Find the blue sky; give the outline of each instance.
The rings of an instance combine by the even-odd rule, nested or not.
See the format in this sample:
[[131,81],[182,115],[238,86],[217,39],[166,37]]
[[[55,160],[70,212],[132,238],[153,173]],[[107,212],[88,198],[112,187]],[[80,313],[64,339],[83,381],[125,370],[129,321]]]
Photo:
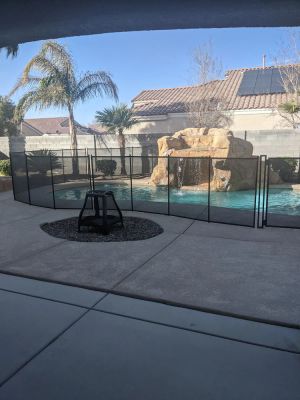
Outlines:
[[[129,104],[132,98],[144,89],[152,89],[168,87],[185,86],[191,83],[192,77],[192,59],[193,49],[209,40],[213,43],[214,52],[222,61],[224,70],[237,68],[258,66],[262,64],[262,56],[265,52],[267,59],[267,65],[272,64],[272,59],[276,53],[282,41],[287,37],[289,30],[282,28],[238,28],[233,29],[204,29],[118,33],[87,36],[60,39],[59,42],[65,44],[72,53],[79,73],[88,70],[92,71],[98,69],[110,72],[119,88],[119,100]],[[3,51],[0,55],[0,95],[6,95],[10,90],[21,73],[25,65],[39,50],[42,42],[34,42],[21,45],[18,57],[12,60],[6,58]],[[75,116],[78,122],[86,125],[93,122],[95,111],[100,110],[112,104],[112,100],[105,98],[96,98],[76,107]],[[26,118],[61,116],[67,115],[64,110],[50,109],[41,112],[33,110],[26,114]],[[18,95],[13,99],[17,101]]]

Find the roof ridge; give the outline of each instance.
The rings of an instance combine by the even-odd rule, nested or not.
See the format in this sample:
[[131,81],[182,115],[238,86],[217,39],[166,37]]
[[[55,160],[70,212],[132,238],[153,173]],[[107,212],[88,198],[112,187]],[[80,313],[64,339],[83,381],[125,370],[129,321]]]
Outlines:
[[[260,66],[247,68],[243,68],[231,69],[225,71],[224,78],[222,79],[218,79],[212,80],[206,83],[202,84],[179,86],[171,88],[170,87],[166,88],[150,89],[145,89],[143,90],[132,99],[132,102],[136,101],[136,99],[145,93],[163,91],[169,91],[181,89],[189,89],[195,87],[199,87],[211,84],[215,82],[224,82],[229,74],[235,72],[242,72],[254,70],[261,70],[263,69],[270,70],[268,69],[287,67],[299,65],[300,67],[300,62],[299,64],[295,63],[297,64],[284,64],[278,65],[264,66],[266,67]],[[146,101],[148,100],[144,100],[142,101]]]
[[270,69],[288,67],[295,66],[299,65],[300,67],[300,62],[299,64],[295,63],[297,64],[285,64],[266,66],[260,66],[247,68],[242,68],[232,69],[226,70],[225,75],[225,76],[232,72],[243,71],[241,72],[253,70]]
[[25,119],[22,121],[20,122],[23,123],[24,125],[24,123],[29,127],[40,134],[41,135],[43,135],[43,132],[34,126],[32,125],[28,122],[26,121],[29,121]]
[[142,94],[146,92],[155,92],[165,90],[170,90],[187,89],[199,87],[212,84],[213,83],[217,82],[221,82],[225,80],[226,78],[226,77],[223,79],[218,79],[212,80],[208,82],[201,84],[190,85],[184,86],[179,86],[171,88],[167,88],[151,89],[147,89],[143,90],[136,96],[132,99],[132,101],[136,101],[134,100],[139,97]]
[[68,116],[64,116],[66,117],[48,117],[32,118],[25,118],[24,121],[37,120],[43,120],[48,119],[46,120],[53,119],[68,119]]

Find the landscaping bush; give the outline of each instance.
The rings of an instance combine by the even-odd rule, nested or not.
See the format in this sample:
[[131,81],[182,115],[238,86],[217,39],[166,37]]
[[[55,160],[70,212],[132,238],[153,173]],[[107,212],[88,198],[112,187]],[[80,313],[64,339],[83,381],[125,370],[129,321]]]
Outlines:
[[10,160],[0,160],[0,175],[9,176],[11,175],[10,162]]
[[41,149],[43,150],[39,150],[29,153],[27,156],[27,163],[29,172],[37,172],[42,175],[46,175],[48,171],[52,170],[51,169],[50,164],[50,155],[51,157],[51,161],[52,169],[58,169],[62,168],[61,164],[58,157],[57,158],[56,153],[50,150],[46,149]]
[[104,176],[113,176],[115,172],[117,166],[117,162],[114,160],[98,160],[97,159],[96,164],[97,171],[99,171],[103,172]]
[[284,182],[288,182],[292,180],[295,176],[295,172],[297,167],[297,161],[296,159],[288,158],[283,159],[277,158],[279,159],[274,158],[276,159],[272,159],[271,164],[273,170],[278,173],[280,177]]

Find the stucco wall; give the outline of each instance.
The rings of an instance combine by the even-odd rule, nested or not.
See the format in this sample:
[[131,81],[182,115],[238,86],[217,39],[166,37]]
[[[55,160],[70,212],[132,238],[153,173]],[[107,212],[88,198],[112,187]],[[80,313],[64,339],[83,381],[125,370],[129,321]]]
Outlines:
[[237,131],[233,131],[235,137],[245,138],[252,143],[253,147],[253,151],[254,155],[266,155],[270,157],[279,157],[283,156],[292,157],[300,157],[300,130],[261,130],[257,131]]
[[[8,156],[10,151],[12,152],[31,151],[42,149],[49,149],[53,150],[70,149],[70,139],[69,135],[52,135],[47,136],[31,136],[27,137],[21,136],[9,138],[5,137],[0,137],[0,157],[2,153]],[[159,134],[153,134],[149,135],[145,134],[139,135],[125,135],[127,147],[137,147],[157,145],[157,138],[163,135]],[[96,138],[96,148],[118,148],[117,135],[98,135]],[[78,148],[83,149],[88,148],[93,149],[95,144],[93,135],[77,135],[78,143]]]
[[236,111],[231,113],[232,125],[231,123],[230,129],[235,130],[262,130],[285,129],[290,129],[285,120],[279,115],[277,111],[267,110],[260,109],[262,110],[256,110]]
[[[300,130],[246,130],[246,139],[253,144],[255,155],[265,154],[271,157],[279,156],[300,157]],[[31,151],[41,149],[49,149],[58,150],[63,148],[70,149],[70,143],[69,136],[60,136],[22,137],[9,139],[5,137],[0,137],[0,159],[1,157],[1,152],[8,156],[10,151]],[[131,147],[136,147],[152,145],[156,145],[159,137],[163,136],[163,132],[159,134],[141,135],[136,135],[132,134],[126,135],[126,146]],[[97,148],[104,148],[108,147],[117,148],[118,146],[116,135],[106,135],[104,136],[99,136],[97,140]],[[78,148],[89,148],[93,149],[94,145],[94,137],[90,135],[78,137]],[[235,137],[245,138],[245,130],[233,130]]]
[[140,123],[134,125],[131,129],[127,131],[127,134],[133,134],[148,133],[146,134],[155,133],[157,134],[162,133],[168,135],[168,134],[172,135],[177,131],[191,126],[190,120],[186,114],[170,114],[163,116],[158,116],[147,118],[140,119]]
[[[232,124],[229,128],[236,131],[243,130],[263,130],[284,129],[288,129],[286,122],[277,112],[269,109],[260,109],[258,110],[247,110],[230,112],[229,114],[232,120]],[[173,113],[162,116],[145,117],[140,119],[140,123],[134,126],[131,130],[127,132],[128,134],[147,133],[159,133],[172,134],[179,130],[189,127],[191,127],[191,121],[187,114],[182,113],[178,114]]]
[[0,160],[7,158],[8,155],[10,150],[9,141],[7,137],[0,137]]

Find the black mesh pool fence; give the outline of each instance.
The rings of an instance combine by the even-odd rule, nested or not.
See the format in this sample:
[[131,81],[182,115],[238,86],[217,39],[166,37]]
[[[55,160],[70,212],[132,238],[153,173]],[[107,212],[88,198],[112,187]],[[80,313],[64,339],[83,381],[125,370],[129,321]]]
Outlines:
[[266,187],[265,210],[265,214],[264,225],[267,226],[300,229],[300,158],[296,157],[275,157],[273,158],[268,158],[266,162]]
[[[120,148],[112,147],[90,147],[86,148],[80,148],[76,150],[78,156],[86,156],[90,155],[95,156],[120,156]],[[146,156],[157,155],[158,150],[157,146],[151,145],[145,146],[131,146],[125,147],[125,156]],[[64,149],[57,149],[33,150],[24,152],[28,155],[37,155],[41,156],[43,151],[49,151],[53,156],[69,157],[74,155],[71,149],[66,148]]]
[[69,153],[60,152],[41,155],[30,152],[11,153],[11,159],[13,186],[15,200],[38,206],[54,208],[81,208],[87,189],[112,190],[121,209],[163,214],[221,223],[254,227],[272,226],[300,228],[300,158],[269,158],[265,156],[246,158],[178,157],[160,157],[155,154],[139,155],[101,154],[91,154],[85,149],[84,154],[74,157]]

